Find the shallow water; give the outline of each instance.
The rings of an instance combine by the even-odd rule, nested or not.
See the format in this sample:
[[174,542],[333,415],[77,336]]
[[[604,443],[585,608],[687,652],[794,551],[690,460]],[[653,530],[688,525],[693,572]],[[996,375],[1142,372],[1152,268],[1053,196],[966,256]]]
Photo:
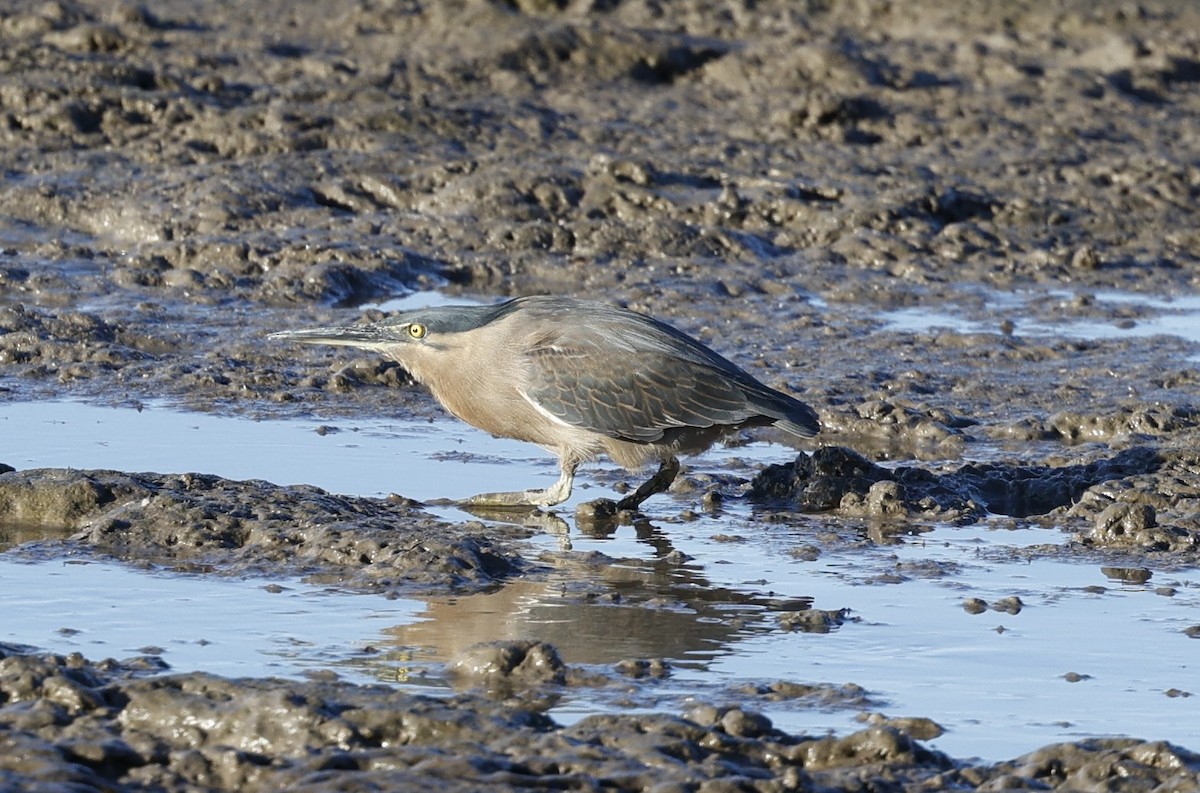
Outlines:
[[347,658],[377,656],[370,648],[371,626],[385,626],[414,619],[424,606],[420,601],[351,596],[344,592],[285,579],[237,579],[142,570],[110,563],[60,560],[32,563],[0,559],[0,614],[0,641],[30,645],[62,653],[77,651],[92,659],[158,655],[176,671],[206,671],[231,677],[298,676],[343,664]]
[[978,311],[964,312],[908,307],[881,312],[879,316],[885,324],[885,329],[894,331],[927,332],[936,329],[948,329],[958,333],[977,333],[1000,332],[1000,321],[1013,321],[1012,335],[1038,338],[1063,337],[1090,340],[1116,339],[1162,335],[1176,336],[1189,342],[1200,343],[1200,296],[1189,295],[1172,298],[1161,298],[1119,291],[1102,291],[1088,294],[1101,309],[1133,308],[1137,316],[1120,316],[1109,319],[1095,319],[1065,315],[1048,318],[1030,310],[1031,303],[1037,299],[1058,298],[1064,304],[1079,299],[1079,295],[1064,291],[1008,294],[983,289],[981,297],[985,313],[994,312],[996,317],[978,318]]
[[[71,560],[29,564],[0,556],[0,640],[95,656],[123,657],[159,649],[172,668],[235,675],[302,675],[330,668],[348,679],[441,685],[439,663],[475,640],[534,637],[556,644],[569,664],[611,664],[624,658],[663,657],[675,668],[670,679],[596,689],[573,689],[553,713],[562,722],[612,707],[679,710],[689,698],[730,702],[746,698],[733,688],[747,682],[855,683],[864,687],[888,716],[929,716],[949,730],[930,744],[958,756],[1005,759],[1050,742],[1115,732],[1200,746],[1200,696],[1167,696],[1171,688],[1197,694],[1196,642],[1184,634],[1200,607],[1200,573],[1156,573],[1143,585],[1112,580],[1099,566],[1037,558],[1027,562],[1019,548],[1062,541],[1054,530],[943,526],[889,545],[858,541],[808,560],[794,553],[832,526],[817,517],[768,524],[734,501],[721,513],[678,517],[697,497],[659,496],[647,506],[658,519],[597,535],[571,530],[571,549],[604,553],[613,560],[590,586],[622,595],[618,603],[572,598],[573,575],[545,581],[517,580],[495,593],[410,601],[349,594],[298,582],[183,575]],[[554,480],[555,462],[532,446],[496,440],[454,421],[409,425],[380,420],[323,422],[339,431],[318,434],[322,421],[256,421],[158,409],[104,408],[65,403],[7,404],[0,415],[1,460],[17,467],[72,467],[175,472],[194,469],[227,477],[310,483],[338,492],[375,496],[394,491],[419,499],[465,496],[479,487],[517,488]],[[825,710],[800,703],[750,702],[785,729],[815,733],[852,731],[858,709]],[[692,462],[692,469],[750,476],[761,461],[791,459],[789,448],[758,444],[714,451]],[[851,621],[826,635],[783,631],[776,624],[777,613],[810,601],[818,609],[850,609]],[[569,519],[575,502],[610,492],[602,483],[618,477],[604,465],[584,470],[577,493],[559,514]],[[968,596],[993,602],[1015,595],[1024,602],[1021,612],[968,614],[961,605]],[[531,541],[549,554],[562,551],[564,537],[545,533]]]
[[406,424],[384,420],[256,420],[159,409],[108,408],[68,402],[8,404],[0,411],[1,461],[18,468],[65,467],[170,472],[203,472],[233,479],[264,479],[281,485],[307,483],[338,493],[374,496],[397,492],[414,499],[461,498],[476,492],[478,482],[484,479],[499,489],[525,487],[540,476],[552,483],[558,474],[554,458],[526,444],[494,438],[458,422]]

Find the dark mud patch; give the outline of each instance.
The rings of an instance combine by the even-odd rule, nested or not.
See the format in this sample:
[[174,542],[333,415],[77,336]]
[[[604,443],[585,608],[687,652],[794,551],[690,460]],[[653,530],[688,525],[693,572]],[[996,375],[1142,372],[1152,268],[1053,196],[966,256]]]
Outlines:
[[536,786],[638,790],[664,786],[768,791],[790,789],[858,790],[882,776],[900,788],[945,789],[1129,786],[1193,790],[1200,757],[1167,743],[1124,739],[1096,740],[1050,747],[999,765],[972,765],[926,748],[911,733],[928,733],[933,725],[897,720],[837,738],[786,734],[753,710],[698,705],[684,715],[600,715],[563,727],[527,703],[467,693],[435,699],[382,687],[329,682],[289,683],[276,680],[230,680],[203,674],[143,676],[144,662],[91,662],[80,656],[35,655],[7,646],[0,651],[0,716],[9,749],[0,759],[5,784],[23,788],[55,786],[95,789],[315,790],[351,786],[357,789],[437,786],[439,790],[475,790],[481,785],[514,789]]
[[333,495],[313,486],[281,487],[262,481],[238,482],[200,474],[170,475],[48,469],[0,473],[0,521],[74,531],[67,540],[23,545],[19,552],[42,557],[83,552],[186,570],[211,569],[233,574],[301,575],[315,579],[330,578],[345,585],[378,591],[397,589],[477,589],[531,570],[533,566],[521,558],[514,545],[481,525],[457,526],[436,519],[402,499],[374,499]]
[[991,513],[1025,518],[1044,514],[1076,502],[1088,488],[1103,482],[1157,472],[1166,463],[1160,451],[1142,447],[1126,450],[1104,459],[1080,465],[1034,466],[1006,463],[974,463],[941,474],[913,466],[881,467],[848,448],[826,446],[809,456],[801,454],[789,465],[770,465],[754,477],[747,495],[751,500],[770,505],[786,504],[801,512],[835,511],[846,516],[884,519],[912,517],[925,520],[958,523],[976,521]]
[[[1200,462],[1191,448],[1134,447],[1110,454],[1092,452],[1084,456],[1091,459],[1048,465],[1031,465],[1012,462],[972,463],[942,472],[905,465],[884,468],[849,449],[825,446],[811,455],[801,454],[790,464],[767,466],[750,481],[745,497],[768,510],[771,520],[786,521],[787,513],[830,513],[894,525],[898,531],[911,531],[916,523],[973,523],[991,515],[1010,516],[1073,532],[1074,550],[1109,554],[1110,559],[1144,557],[1147,562],[1181,568],[1200,563],[1200,524],[1197,520],[1200,485],[1196,475]],[[1062,556],[1064,549],[1048,543],[1042,552],[1050,556]]]
[[[923,14],[878,4],[860,12],[832,4],[797,15],[788,2],[757,3],[752,13],[677,3],[668,13],[641,3],[554,4],[450,3],[433,8],[353,7],[330,15],[312,1],[232,15],[216,3],[162,2],[152,11],[96,3],[18,1],[2,17],[0,67],[7,79],[1,122],[0,302],[24,306],[0,352],[27,377],[0,383],[19,393],[66,387],[101,398],[173,395],[190,404],[227,407],[281,396],[289,354],[264,351],[261,336],[320,306],[352,306],[416,289],[451,287],[489,295],[541,292],[602,296],[672,320],[822,407],[905,395],[951,414],[1015,420],[1059,398],[1050,390],[979,376],[978,364],[956,373],[945,359],[971,357],[1056,378],[1065,364],[1077,386],[1105,394],[1113,355],[1138,363],[1120,374],[1152,400],[1184,389],[1145,387],[1158,371],[1177,383],[1192,367],[1142,348],[1023,342],[1001,333],[965,344],[945,334],[864,341],[874,310],[978,303],[980,289],[1078,292],[1081,306],[1098,289],[1174,295],[1194,288],[1198,259],[1193,224],[1197,55],[1191,4],[1161,0],[1128,12],[1120,3],[1069,3],[1053,13],[1026,1],[999,12],[972,4]],[[1032,314],[1054,321],[1076,299],[1033,295],[1034,310],[1013,309],[1010,324]],[[97,329],[75,346],[55,330],[79,314]]]

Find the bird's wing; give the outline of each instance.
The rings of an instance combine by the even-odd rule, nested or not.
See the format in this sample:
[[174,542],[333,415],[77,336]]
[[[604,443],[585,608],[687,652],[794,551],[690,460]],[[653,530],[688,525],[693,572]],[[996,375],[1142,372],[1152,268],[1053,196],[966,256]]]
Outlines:
[[758,415],[739,386],[711,364],[653,347],[637,346],[633,349],[596,334],[574,334],[570,339],[558,338],[534,345],[530,353],[527,384],[524,394],[534,405],[562,422],[619,439],[641,442],[656,442],[671,428],[712,426],[718,424],[736,424]]

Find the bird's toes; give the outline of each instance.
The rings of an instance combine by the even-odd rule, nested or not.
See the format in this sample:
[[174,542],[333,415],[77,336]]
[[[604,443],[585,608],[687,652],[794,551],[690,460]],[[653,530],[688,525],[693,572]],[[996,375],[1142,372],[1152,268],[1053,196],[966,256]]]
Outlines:
[[530,498],[526,492],[498,492],[496,493],[483,493],[468,497],[459,501],[458,505],[465,506],[519,509],[526,509],[538,506],[537,501]]
[[636,505],[631,507],[623,501],[615,501],[606,497],[581,503],[576,507],[575,513],[576,523],[584,525],[592,525],[606,523],[619,522],[625,524],[630,523],[639,513]]

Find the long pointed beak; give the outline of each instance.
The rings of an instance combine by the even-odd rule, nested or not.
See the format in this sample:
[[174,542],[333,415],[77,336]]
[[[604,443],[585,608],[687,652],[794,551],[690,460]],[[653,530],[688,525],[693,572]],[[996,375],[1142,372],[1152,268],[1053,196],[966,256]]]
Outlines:
[[375,348],[393,341],[378,325],[354,325],[352,326],[330,327],[281,331],[269,334],[268,338],[274,340],[289,341],[307,344],[323,344],[341,346]]

